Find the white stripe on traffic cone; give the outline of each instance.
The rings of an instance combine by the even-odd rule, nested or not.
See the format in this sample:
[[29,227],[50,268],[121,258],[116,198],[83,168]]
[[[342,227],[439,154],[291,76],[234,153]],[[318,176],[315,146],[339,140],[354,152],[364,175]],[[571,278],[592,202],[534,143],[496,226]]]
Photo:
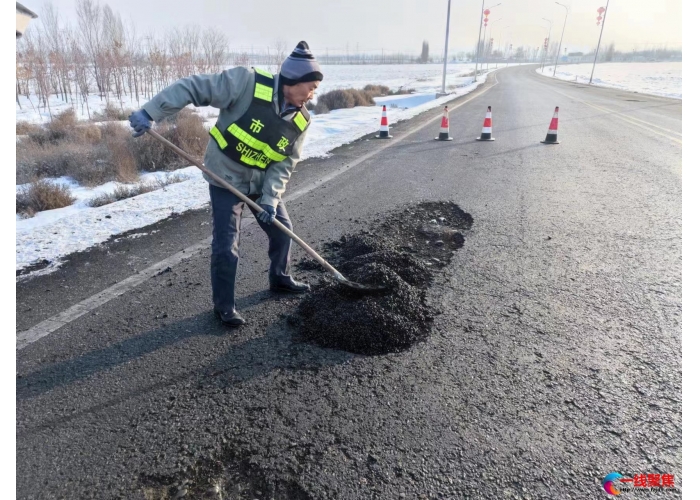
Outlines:
[[386,108],[385,104],[383,107],[381,120],[380,125],[380,134],[374,137],[379,138],[386,139],[394,137],[389,134],[389,129]]
[[559,107],[556,105],[553,117],[551,120],[548,132],[544,141],[540,141],[541,143],[548,144],[559,144],[557,139],[558,127],[558,115]]
[[475,140],[484,141],[492,141],[496,140],[492,137],[492,119],[491,106],[488,106],[482,129],[482,135]]
[[449,116],[448,107],[445,105],[441,124],[439,136],[434,139],[436,140],[447,141],[451,141],[454,139],[449,136]]

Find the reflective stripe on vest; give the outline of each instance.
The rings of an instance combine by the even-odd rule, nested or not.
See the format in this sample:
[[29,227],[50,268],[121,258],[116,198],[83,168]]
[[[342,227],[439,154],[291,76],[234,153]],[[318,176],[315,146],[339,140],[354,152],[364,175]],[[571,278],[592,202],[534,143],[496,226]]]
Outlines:
[[307,120],[306,120],[301,112],[297,112],[293,119],[294,123],[298,126],[301,132],[303,132],[307,126],[308,124]]
[[257,139],[250,135],[244,130],[234,123],[233,123],[227,129],[232,135],[251,148],[261,151],[269,158],[276,162],[284,160],[287,156],[282,155],[273,150],[269,145]]
[[[273,94],[273,88],[264,84],[256,82],[255,87],[254,97],[263,100],[267,102],[272,102]],[[254,68],[256,72],[262,75],[271,79],[273,78],[273,75],[266,71],[262,70],[258,68]]]
[[228,145],[227,141],[225,139],[221,133],[215,125],[210,129],[210,133],[214,139],[215,139],[219,146],[222,150],[226,148]]

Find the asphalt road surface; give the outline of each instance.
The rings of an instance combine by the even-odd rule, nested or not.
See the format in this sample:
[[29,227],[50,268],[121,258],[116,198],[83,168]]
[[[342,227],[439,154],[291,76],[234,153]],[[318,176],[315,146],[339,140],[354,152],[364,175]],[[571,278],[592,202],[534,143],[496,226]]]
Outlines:
[[[64,310],[135,275],[148,276],[98,307],[91,307],[17,350],[16,492],[18,498],[196,498],[206,485],[210,498],[576,498],[606,498],[600,482],[607,473],[673,475],[675,486],[656,493],[658,499],[681,496],[681,101],[554,81],[535,74],[532,66],[498,70],[479,91],[454,101],[450,118],[451,142],[437,142],[439,109],[392,127],[392,141],[361,140],[336,150],[330,159],[302,162],[290,183],[288,208],[298,233],[315,246],[373,226],[382,213],[426,200],[455,202],[475,219],[466,241],[428,293],[430,303],[441,310],[428,340],[400,353],[366,357],[295,342],[285,319],[300,299],[274,295],[267,290],[266,238],[255,223],[244,228],[237,294],[239,309],[249,324],[237,331],[219,326],[211,311],[207,239],[211,229],[208,211],[193,212],[149,227],[150,236],[116,241],[71,257],[60,271],[17,283],[17,334],[50,321]],[[559,106],[559,145],[542,145],[555,106]],[[487,106],[492,105],[494,142],[477,142]],[[156,274],[157,263],[198,244],[194,251]]]

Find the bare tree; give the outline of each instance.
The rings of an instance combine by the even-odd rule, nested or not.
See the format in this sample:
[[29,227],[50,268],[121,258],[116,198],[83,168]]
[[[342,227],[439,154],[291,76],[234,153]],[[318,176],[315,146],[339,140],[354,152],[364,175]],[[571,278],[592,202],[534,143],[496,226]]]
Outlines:
[[102,29],[102,11],[98,2],[94,0],[76,0],[76,10],[80,35],[91,64],[94,78],[101,97],[106,92],[104,78],[105,80],[105,64],[102,46],[103,42]]
[[124,27],[119,14],[114,14],[109,6],[105,4],[103,14],[103,49],[102,57],[106,63],[104,72],[106,85],[106,91],[108,95],[111,88],[111,81],[114,81],[114,86],[120,105],[123,110],[122,96],[125,92],[124,74],[126,69],[127,59],[125,53],[126,49],[125,32]]
[[139,53],[139,44],[140,40],[137,36],[135,27],[132,20],[125,28],[124,34],[126,43],[125,48],[125,56],[127,60],[128,68],[127,72],[129,85],[129,90],[131,98],[135,97],[138,105],[140,106],[139,92],[138,90],[139,74],[142,58]]
[[86,108],[89,119],[91,117],[89,105],[90,81],[90,59],[88,55],[82,48],[82,44],[78,35],[71,34],[69,40],[71,51],[71,60],[75,82],[81,97],[81,111],[84,104]]
[[201,31],[198,25],[188,25],[182,31],[183,43],[184,55],[183,53],[184,62],[183,69],[184,73],[183,77],[197,73],[197,61],[200,51]]
[[46,43],[49,48],[50,74],[53,88],[56,95],[60,93],[64,102],[68,102],[68,94],[70,89],[68,83],[69,80],[67,58],[67,53],[64,37],[59,26],[59,18],[52,4],[46,2],[42,9],[42,15],[40,17],[46,38]]
[[202,37],[203,63],[201,70],[202,73],[212,73],[220,71],[224,63],[224,58],[228,48],[228,41],[226,35],[217,29],[205,31]]
[[286,41],[280,38],[276,38],[274,46],[273,60],[272,62],[276,67],[275,73],[279,74],[282,64],[287,56],[287,45]]
[[422,45],[422,49],[420,58],[420,62],[422,63],[426,63],[428,62],[429,54],[429,45],[428,41],[424,40]]

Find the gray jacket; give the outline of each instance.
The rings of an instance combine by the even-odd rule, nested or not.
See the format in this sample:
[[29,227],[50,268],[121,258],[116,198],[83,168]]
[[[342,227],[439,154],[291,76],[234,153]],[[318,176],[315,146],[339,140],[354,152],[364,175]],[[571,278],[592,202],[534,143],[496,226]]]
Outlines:
[[[253,101],[255,82],[254,70],[243,67],[235,67],[213,75],[195,75],[181,79],[166,88],[142,107],[156,122],[176,113],[189,104],[197,106],[210,106],[220,109],[217,126],[222,130],[242,116]],[[294,144],[292,154],[283,161],[270,163],[265,170],[253,169],[240,165],[223,154],[211,136],[204,157],[204,165],[215,174],[229,181],[233,186],[246,195],[262,195],[258,202],[276,207],[286,189],[286,185],[296,164],[299,161],[308,126]],[[276,112],[280,114],[278,99],[279,75],[274,75],[274,85],[273,102]],[[218,183],[204,173],[204,178],[211,184],[221,187]],[[284,118],[291,120],[293,113]]]

